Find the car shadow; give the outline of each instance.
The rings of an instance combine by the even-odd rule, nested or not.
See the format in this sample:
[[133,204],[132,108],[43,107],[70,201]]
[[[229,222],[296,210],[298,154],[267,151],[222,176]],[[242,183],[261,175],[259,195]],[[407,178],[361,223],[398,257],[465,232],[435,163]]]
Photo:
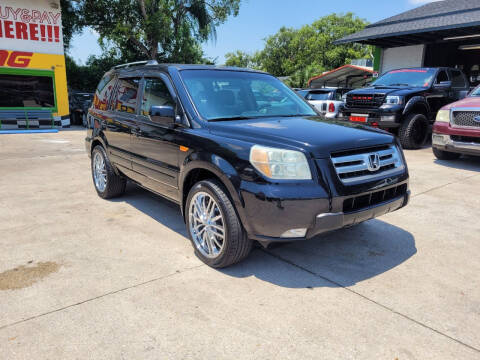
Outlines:
[[[233,278],[244,278],[253,276],[259,279],[281,287],[293,288],[348,287],[382,274],[405,262],[417,252],[414,235],[398,227],[377,219],[374,219],[354,227],[340,230],[319,236],[311,240],[273,245],[266,250],[258,244],[247,259],[240,263],[218,271]],[[111,201],[127,203],[180,235],[189,241],[179,206],[129,182],[125,196]]]
[[480,172],[480,157],[464,155],[458,159],[452,160],[440,160],[436,159],[434,160],[435,164],[436,164],[456,169],[466,170]]

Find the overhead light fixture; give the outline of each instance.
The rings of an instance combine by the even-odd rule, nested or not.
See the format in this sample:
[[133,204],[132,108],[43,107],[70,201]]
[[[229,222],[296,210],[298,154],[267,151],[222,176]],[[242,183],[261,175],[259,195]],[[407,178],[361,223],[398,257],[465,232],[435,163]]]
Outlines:
[[459,36],[451,37],[447,37],[443,39],[444,41],[453,40],[458,40],[465,39],[476,38],[480,37],[480,34],[475,34],[477,35],[469,35]]
[[463,45],[459,46],[458,50],[479,50],[480,48],[480,44],[475,44],[473,45]]

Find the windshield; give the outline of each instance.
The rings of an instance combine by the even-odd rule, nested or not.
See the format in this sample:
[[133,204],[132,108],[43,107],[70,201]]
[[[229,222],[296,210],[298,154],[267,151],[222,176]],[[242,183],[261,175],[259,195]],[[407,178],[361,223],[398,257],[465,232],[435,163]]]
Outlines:
[[289,88],[276,78],[266,74],[238,71],[216,70],[183,70],[181,75],[188,91],[200,115],[207,120],[223,120],[243,118],[278,116],[313,116],[318,114]]
[[470,94],[469,96],[474,97],[479,97],[480,95],[480,86],[479,86],[473,90]]
[[328,100],[330,97],[330,93],[332,92],[326,91],[324,92],[312,92],[305,98],[308,100]]
[[400,70],[395,70],[388,72],[372,83],[372,86],[398,86],[421,87],[429,87],[432,83],[435,73],[435,69],[402,69]]

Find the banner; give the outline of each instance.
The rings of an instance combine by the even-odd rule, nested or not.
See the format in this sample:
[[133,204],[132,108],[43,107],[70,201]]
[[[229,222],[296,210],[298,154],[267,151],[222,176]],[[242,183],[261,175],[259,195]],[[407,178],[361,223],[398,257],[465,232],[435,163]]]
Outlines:
[[46,0],[26,1],[28,0],[0,0],[0,48],[4,49],[52,54],[63,54],[63,44],[61,18],[60,6],[58,1]]

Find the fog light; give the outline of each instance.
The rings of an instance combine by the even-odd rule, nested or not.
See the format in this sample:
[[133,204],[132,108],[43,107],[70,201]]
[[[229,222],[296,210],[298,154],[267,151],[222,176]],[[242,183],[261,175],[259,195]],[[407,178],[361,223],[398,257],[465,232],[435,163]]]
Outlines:
[[395,122],[396,116],[394,115],[390,115],[392,116],[381,116],[381,119],[380,119],[383,123],[383,121],[388,122]]
[[435,134],[435,132],[432,136],[432,144],[437,145],[446,145],[449,141],[450,138],[449,135]]
[[285,232],[280,236],[283,238],[294,238],[305,237],[307,230],[306,228],[301,228],[299,229],[292,229]]

